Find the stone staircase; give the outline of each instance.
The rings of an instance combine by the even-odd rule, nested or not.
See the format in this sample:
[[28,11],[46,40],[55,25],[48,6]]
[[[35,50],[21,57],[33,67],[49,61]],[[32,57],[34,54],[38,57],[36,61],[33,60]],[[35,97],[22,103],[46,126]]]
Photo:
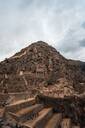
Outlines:
[[54,112],[53,107],[48,106],[47,108],[43,103],[36,102],[38,101],[34,98],[30,98],[32,99],[22,100],[17,102],[13,104],[7,105],[5,109],[5,112],[4,117],[12,123],[16,123],[23,128],[80,128],[80,126],[75,126],[72,122],[70,118],[67,118],[63,117],[63,113]]
[[59,127],[62,120],[62,114],[60,113],[56,113],[54,114],[53,114],[52,118],[48,121],[45,127],[46,128],[58,128]]

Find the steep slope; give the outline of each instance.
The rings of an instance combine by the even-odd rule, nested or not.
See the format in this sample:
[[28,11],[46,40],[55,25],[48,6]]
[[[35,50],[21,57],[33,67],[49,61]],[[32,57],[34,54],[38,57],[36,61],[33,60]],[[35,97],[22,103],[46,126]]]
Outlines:
[[[60,87],[60,90],[62,90],[62,88],[72,91],[73,94],[75,90],[76,91],[81,92],[84,90],[85,78],[84,79],[85,71],[85,63],[76,61],[70,60],[65,59],[60,53],[56,51],[56,49],[50,46],[46,43],[41,41],[38,41],[27,47],[23,49],[18,53],[15,54],[15,55],[8,59],[6,59],[0,63],[0,91],[3,92],[17,92],[28,91],[29,93],[29,95],[34,94],[41,92],[41,93],[45,93],[45,90],[47,90],[48,94],[48,96],[50,92],[51,94],[50,90],[54,93],[53,89],[54,90]],[[55,91],[56,94],[59,89]],[[80,87],[82,87],[81,89],[80,91]]]

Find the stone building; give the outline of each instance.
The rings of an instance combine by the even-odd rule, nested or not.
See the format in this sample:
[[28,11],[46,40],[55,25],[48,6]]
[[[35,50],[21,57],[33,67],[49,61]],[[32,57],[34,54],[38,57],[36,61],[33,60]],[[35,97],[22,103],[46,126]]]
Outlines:
[[46,66],[42,64],[37,64],[36,69],[36,76],[39,77],[45,78],[47,74]]

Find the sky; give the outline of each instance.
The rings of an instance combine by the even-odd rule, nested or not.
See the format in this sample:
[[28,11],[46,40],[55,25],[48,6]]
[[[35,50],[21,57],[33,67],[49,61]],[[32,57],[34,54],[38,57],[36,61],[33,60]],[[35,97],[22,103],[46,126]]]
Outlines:
[[85,0],[0,0],[0,61],[11,56],[17,52],[21,49],[36,41],[41,40],[46,42],[54,47],[64,56],[69,59],[73,59],[78,60],[85,61]]

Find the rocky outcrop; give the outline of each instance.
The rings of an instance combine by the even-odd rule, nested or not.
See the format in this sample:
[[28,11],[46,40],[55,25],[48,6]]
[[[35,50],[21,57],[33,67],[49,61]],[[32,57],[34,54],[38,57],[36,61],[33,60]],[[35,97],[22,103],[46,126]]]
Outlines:
[[[5,93],[10,92],[29,92],[29,95],[34,95],[38,93],[45,92],[45,89],[48,90],[48,94],[50,93],[49,88],[53,90],[52,92],[54,96],[54,90],[56,95],[59,89],[62,90],[62,95],[64,96],[66,92],[66,88],[68,92],[69,89],[69,94],[72,95],[75,93],[81,93],[85,91],[85,77],[84,79],[85,73],[85,63],[83,62],[78,61],[68,60],[61,55],[56,49],[44,42],[40,41],[38,41],[23,49],[21,51],[10,58],[6,59],[0,63],[0,91]],[[63,91],[62,89],[63,87]]]

